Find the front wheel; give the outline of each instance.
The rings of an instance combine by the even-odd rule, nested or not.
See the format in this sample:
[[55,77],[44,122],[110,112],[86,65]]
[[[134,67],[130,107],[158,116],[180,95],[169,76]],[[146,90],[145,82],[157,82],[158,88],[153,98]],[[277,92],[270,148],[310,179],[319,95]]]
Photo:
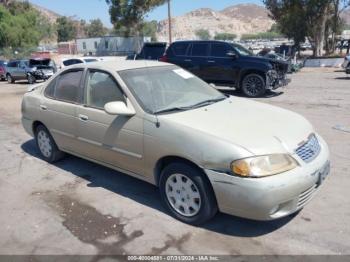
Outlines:
[[33,75],[29,74],[27,77],[28,83],[30,84],[34,84],[36,81],[35,77]]
[[47,129],[47,128],[42,125],[39,125],[36,129],[35,136],[36,142],[42,156],[47,162],[52,163],[56,162],[64,157],[64,153],[63,152],[59,150],[54,140],[51,135]]
[[257,74],[247,74],[243,79],[242,83],[242,87],[241,89],[244,95],[246,95],[248,97],[253,97],[251,98],[259,97],[265,94],[266,90],[265,85],[265,81],[262,76],[261,76]]
[[198,225],[208,221],[216,214],[218,209],[214,193],[207,178],[205,176],[200,170],[184,163],[174,163],[167,166],[162,172],[160,182],[160,191],[162,200],[164,204],[173,216],[182,222],[193,225]]

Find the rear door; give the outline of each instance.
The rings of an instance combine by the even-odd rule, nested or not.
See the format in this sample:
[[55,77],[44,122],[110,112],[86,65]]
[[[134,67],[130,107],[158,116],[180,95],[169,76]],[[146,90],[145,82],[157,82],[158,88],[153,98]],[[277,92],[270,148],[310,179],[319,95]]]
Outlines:
[[230,51],[234,53],[234,50],[228,43],[214,42],[210,44],[210,54],[207,60],[207,65],[206,76],[208,81],[220,84],[229,83],[234,83],[235,69],[235,58],[231,57],[227,55]]
[[167,51],[168,62],[179,66],[185,69],[189,70],[192,66],[192,60],[190,55],[189,54],[190,44],[191,46],[190,42],[178,42],[172,44]]
[[208,76],[207,67],[208,69],[207,64],[209,52],[209,47],[210,47],[209,43],[205,42],[193,42],[191,46],[190,52],[191,66],[189,69],[192,73],[206,81],[209,80]]
[[82,82],[84,71],[84,69],[73,69],[65,72],[53,79],[44,91],[44,96],[41,102],[39,110],[41,111],[41,115],[44,123],[50,131],[56,142],[61,149],[73,152],[76,152],[77,144],[77,125],[76,112],[77,106],[81,103],[83,95],[83,87]]
[[79,153],[93,160],[97,160],[133,173],[142,173],[141,164],[143,160],[143,119],[136,115],[131,117],[114,115],[107,114],[104,109],[106,103],[118,101],[129,103],[125,95],[117,81],[109,72],[93,69],[89,69],[86,76],[85,93],[84,105],[77,107],[77,116],[79,120],[78,129]]

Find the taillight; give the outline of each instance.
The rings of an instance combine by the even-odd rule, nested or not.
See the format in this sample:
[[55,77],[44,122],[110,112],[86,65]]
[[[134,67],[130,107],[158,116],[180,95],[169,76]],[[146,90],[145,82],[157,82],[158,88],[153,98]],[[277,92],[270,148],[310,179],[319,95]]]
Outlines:
[[159,61],[164,62],[168,62],[168,59],[167,55],[162,55],[164,56],[160,57]]
[[0,73],[4,73],[5,71],[3,67],[0,67]]

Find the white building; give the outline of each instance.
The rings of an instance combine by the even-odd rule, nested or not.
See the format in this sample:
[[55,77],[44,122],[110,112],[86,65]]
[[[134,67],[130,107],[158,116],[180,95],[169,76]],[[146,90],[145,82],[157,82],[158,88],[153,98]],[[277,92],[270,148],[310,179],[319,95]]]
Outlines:
[[94,38],[86,38],[76,39],[77,50],[79,54],[88,55],[107,56],[111,55],[116,56],[122,56],[137,53],[141,50],[142,47],[145,42],[150,42],[151,38],[149,37],[123,37],[107,36],[102,37]]

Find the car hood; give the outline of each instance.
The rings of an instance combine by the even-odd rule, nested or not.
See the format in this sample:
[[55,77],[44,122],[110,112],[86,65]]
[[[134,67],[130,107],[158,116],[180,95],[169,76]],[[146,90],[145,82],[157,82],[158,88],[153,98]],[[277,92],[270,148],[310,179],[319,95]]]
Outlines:
[[164,115],[160,115],[160,120],[169,121],[176,124],[188,127],[194,132],[201,132],[218,138],[242,147],[255,155],[262,155],[276,153],[284,153],[288,152],[292,154],[301,142],[305,141],[313,131],[313,127],[306,119],[299,115],[290,111],[280,108],[242,98],[231,97],[223,101],[204,107],[192,110]]

